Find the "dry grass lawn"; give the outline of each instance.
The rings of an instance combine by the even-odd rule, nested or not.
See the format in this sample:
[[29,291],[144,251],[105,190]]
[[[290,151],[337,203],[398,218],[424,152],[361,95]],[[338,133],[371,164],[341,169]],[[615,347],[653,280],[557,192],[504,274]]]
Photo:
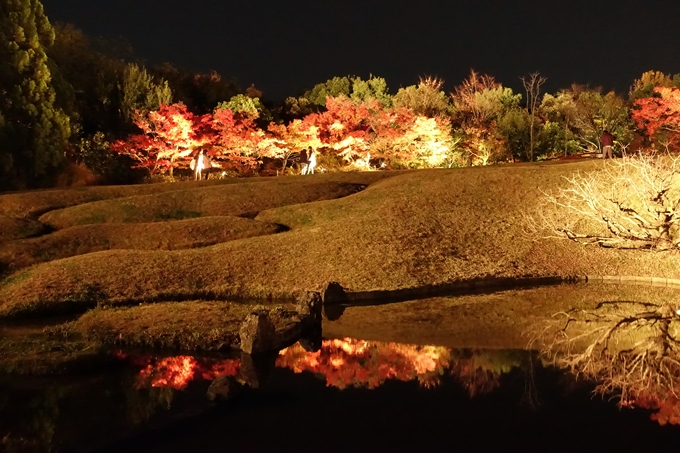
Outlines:
[[343,197],[362,190],[366,185],[331,181],[317,181],[310,178],[304,180],[290,180],[276,184],[256,182],[248,182],[175,191],[160,194],[144,195],[93,202],[48,212],[40,217],[39,221],[54,228],[62,229],[76,225],[110,223],[139,223],[209,216],[254,216],[262,210],[287,205]]
[[[585,275],[639,275],[677,278],[680,274],[680,254],[614,250],[582,246],[565,240],[540,238],[526,233],[526,213],[538,208],[544,191],[556,190],[573,172],[597,169],[603,162],[588,161],[572,163],[517,165],[392,173],[383,173],[274,179],[274,183],[246,182],[92,203],[46,214],[42,219],[57,227],[93,222],[152,221],[165,209],[194,210],[202,215],[258,213],[256,220],[290,227],[288,232],[231,241],[204,248],[172,251],[115,250],[92,253],[43,263],[21,271],[0,283],[0,314],[7,317],[58,311],[61,305],[84,309],[97,303],[128,304],[155,301],[224,300],[234,297],[286,298],[302,291],[320,289],[327,281],[336,281],[350,290],[359,291],[405,288],[488,277],[525,277]],[[355,191],[353,184],[369,184],[365,190],[342,198],[312,202],[315,191],[328,190],[335,198]],[[267,194],[258,200],[255,194]]]
[[[25,191],[0,194],[0,215],[9,217],[30,218],[37,217],[46,212],[90,202],[109,199],[168,192],[210,186],[237,183],[242,181],[241,179],[229,179],[194,181],[186,181],[169,184],[145,184],[121,186],[89,186],[73,188]],[[265,178],[254,178],[248,181],[265,181]]]
[[[177,349],[182,350],[225,350],[238,347],[240,342],[239,331],[242,322],[249,313],[259,310],[265,310],[269,313],[276,314],[277,310],[249,304],[222,302],[188,301],[153,304],[126,308],[99,308],[90,311],[77,320],[51,329],[53,335],[112,345]],[[293,305],[289,304],[286,308],[293,310]]]
[[68,228],[43,236],[0,244],[0,265],[10,272],[39,263],[97,251],[119,249],[156,250],[172,250],[203,247],[223,242],[251,237],[278,233],[283,230],[282,226],[250,219],[230,216],[213,216],[173,221],[148,223],[102,224],[81,225]]

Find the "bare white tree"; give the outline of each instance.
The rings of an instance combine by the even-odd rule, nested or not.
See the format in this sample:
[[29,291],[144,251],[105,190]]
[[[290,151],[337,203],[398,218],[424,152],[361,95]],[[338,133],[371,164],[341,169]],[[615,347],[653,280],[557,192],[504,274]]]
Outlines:
[[530,148],[528,153],[529,161],[533,160],[535,141],[535,132],[534,127],[536,118],[535,113],[540,104],[540,90],[542,85],[546,82],[547,78],[542,76],[538,72],[534,72],[525,77],[521,77],[521,79],[527,95],[527,110],[529,114],[530,128]]
[[605,247],[663,250],[680,250],[680,156],[639,156],[607,161],[599,170],[586,173],[579,172],[567,178],[567,185],[556,193],[546,195],[546,203],[538,213],[529,218],[533,231],[548,230],[551,234],[567,238],[583,244],[598,244]]

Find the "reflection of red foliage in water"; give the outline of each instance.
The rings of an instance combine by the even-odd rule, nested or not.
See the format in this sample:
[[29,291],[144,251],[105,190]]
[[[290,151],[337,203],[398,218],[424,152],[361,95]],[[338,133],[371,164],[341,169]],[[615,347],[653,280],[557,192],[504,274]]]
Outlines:
[[240,359],[228,359],[220,360],[208,358],[195,358],[191,356],[180,356],[157,358],[146,356],[129,356],[118,352],[116,356],[142,368],[139,373],[137,383],[137,388],[160,387],[168,387],[176,389],[183,389],[194,379],[212,380],[221,376],[235,376],[240,370]]
[[439,384],[439,377],[450,364],[450,350],[444,347],[409,345],[394,343],[367,341],[347,338],[343,339],[324,340],[321,349],[316,352],[307,352],[298,344],[280,351],[276,366],[289,368],[296,372],[309,371],[325,375],[327,385],[342,388],[350,386],[366,386],[371,389],[379,386],[387,379],[395,379],[405,381],[416,379],[425,387]]
[[178,356],[165,358],[153,364],[149,364],[145,369],[142,369],[139,375],[139,382],[150,382],[152,387],[171,387],[177,389],[183,388],[193,379],[196,362],[194,358],[189,356]]
[[[445,371],[450,370],[450,374],[456,376],[471,396],[492,391],[499,385],[499,373],[488,369],[488,364],[479,361],[480,351],[465,351],[454,354],[450,348],[435,346],[425,346],[361,340],[347,338],[322,341],[322,348],[316,352],[308,352],[299,344],[281,350],[275,366],[289,368],[296,373],[308,371],[325,376],[327,385],[343,389],[350,386],[376,388],[388,379],[407,381],[417,379],[421,386],[430,387],[438,385]],[[125,360],[140,368],[137,384],[137,388],[164,387],[183,389],[194,379],[212,380],[220,376],[236,376],[239,372],[241,363],[239,359],[222,360],[189,356],[177,356],[160,358],[148,356],[129,356],[118,352],[117,357]]]
[[676,425],[680,425],[680,399],[675,395],[670,394],[663,397],[649,393],[640,395],[636,398],[631,398],[630,400],[621,402],[622,406],[632,406],[658,411],[651,415],[651,419],[657,421],[660,425],[665,425],[668,423]]
[[473,357],[466,359],[460,359],[450,373],[457,376],[460,383],[468,392],[470,396],[474,396],[491,392],[500,385],[500,375],[490,370],[485,369],[477,365]]

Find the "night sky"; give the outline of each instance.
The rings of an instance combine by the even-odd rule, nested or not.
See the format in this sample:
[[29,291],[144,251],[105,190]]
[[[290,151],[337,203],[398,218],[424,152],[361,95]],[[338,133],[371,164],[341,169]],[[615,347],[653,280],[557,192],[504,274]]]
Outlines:
[[73,23],[90,35],[122,37],[130,42],[139,56],[149,65],[166,61],[187,69],[204,72],[214,69],[224,76],[235,76],[243,89],[252,83],[264,92],[264,98],[276,100],[299,93],[334,76],[355,75],[367,78],[371,73],[385,78],[393,94],[401,87],[417,83],[419,77],[431,75],[444,78],[447,92],[467,76],[471,68],[491,75],[506,86],[521,92],[520,76],[538,70],[549,79],[544,89],[553,92],[576,83],[602,87],[625,95],[633,81],[645,71],[653,69],[673,74],[680,73],[680,0],[414,0],[277,0],[261,1],[229,0],[42,0],[50,21]]

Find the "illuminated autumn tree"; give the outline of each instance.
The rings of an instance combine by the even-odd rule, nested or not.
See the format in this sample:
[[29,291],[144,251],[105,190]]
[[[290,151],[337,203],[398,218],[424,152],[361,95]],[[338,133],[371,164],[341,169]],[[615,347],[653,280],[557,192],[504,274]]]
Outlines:
[[112,146],[113,151],[130,157],[137,162],[136,168],[148,168],[150,173],[164,173],[168,171],[173,175],[173,169],[180,164],[188,164],[187,159],[200,148],[211,144],[214,138],[211,115],[197,116],[188,111],[185,105],[180,103],[171,105],[162,105],[158,111],[152,111],[144,115],[138,115],[134,122],[144,133],[130,136],[127,140],[115,142]]
[[449,166],[455,160],[454,153],[455,144],[450,135],[450,123],[447,117],[430,118],[417,114],[408,108],[385,108],[376,98],[360,102],[341,96],[334,98],[327,98],[326,112],[307,117],[318,129],[318,135],[322,146],[331,150],[351,168],[366,170],[370,168],[370,160],[379,160],[391,166],[411,168]]
[[280,351],[276,366],[289,368],[297,373],[309,371],[323,376],[328,386],[333,386],[338,388],[357,387],[377,388],[390,378],[403,381],[417,380],[424,386],[437,385],[441,376],[450,365],[451,350],[444,347],[411,345],[388,342],[378,342],[346,338],[343,339],[324,340],[320,350],[316,352],[308,352],[298,344]]
[[331,149],[346,162],[350,163],[358,159],[365,158],[369,148],[369,144],[373,131],[373,122],[375,115],[383,110],[383,106],[376,100],[370,100],[366,102],[356,102],[344,96],[327,97],[326,111],[306,118],[318,128],[319,138],[323,146]]
[[449,118],[443,117],[429,118],[418,114],[413,119],[408,127],[405,127],[393,141],[392,146],[393,151],[386,156],[389,160],[403,163],[404,167],[417,168],[426,168],[459,166],[463,164],[462,154],[457,146],[458,142],[451,137],[450,132],[451,127]]
[[417,114],[429,117],[444,117],[449,115],[452,107],[448,97],[442,89],[444,81],[440,79],[432,77],[421,78],[419,84],[401,88],[393,98],[393,104],[395,108],[405,107],[410,109]]
[[288,166],[295,158],[307,143],[317,144],[318,140],[315,137],[316,132],[313,126],[307,122],[297,119],[288,125],[271,123],[267,129],[267,133],[258,144],[258,155],[264,157],[280,161],[280,168],[276,173],[284,174]]
[[680,74],[677,74],[672,77],[660,71],[651,70],[643,73],[640,78],[635,80],[629,91],[629,99],[633,101],[644,98],[655,96],[654,88],[661,87],[675,87],[680,88]]
[[498,129],[498,120],[505,112],[518,106],[521,95],[514,95],[511,89],[503,87],[495,81],[493,77],[471,71],[470,76],[465,80],[451,93],[454,109],[453,120],[455,125],[459,128],[464,139],[463,145],[466,149],[468,162],[473,165],[483,165],[508,158],[508,151],[504,144],[503,138]]
[[654,90],[658,97],[646,97],[635,101],[635,107],[632,111],[632,116],[639,129],[643,130],[647,136],[654,140],[658,144],[669,150],[676,151],[680,142],[680,89],[673,87],[656,87]]
[[235,113],[230,109],[220,106],[215,110],[211,124],[215,134],[214,146],[210,147],[209,155],[219,161],[222,168],[238,171],[244,171],[253,170],[258,164],[258,146],[263,139],[264,134],[256,126],[253,120],[257,118],[257,111],[248,111]]

